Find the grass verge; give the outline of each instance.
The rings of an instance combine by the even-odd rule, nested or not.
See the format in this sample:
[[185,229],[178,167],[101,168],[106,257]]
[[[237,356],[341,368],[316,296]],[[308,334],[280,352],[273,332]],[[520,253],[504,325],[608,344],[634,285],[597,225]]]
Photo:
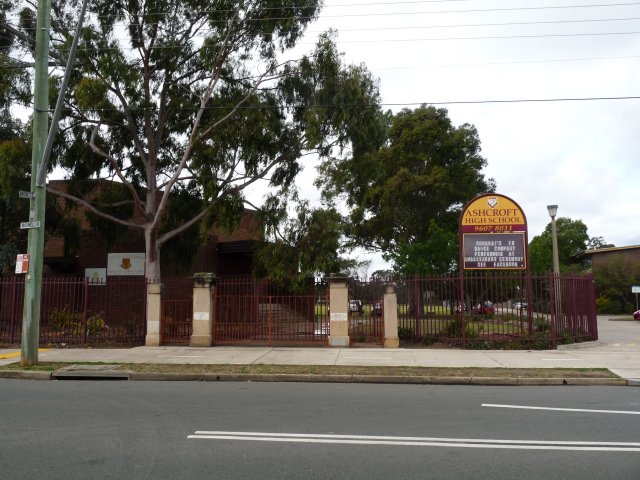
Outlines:
[[[264,365],[225,365],[179,364],[145,364],[123,363],[117,365],[118,370],[124,370],[134,372],[164,374],[210,374],[225,373],[230,374],[277,375],[349,375],[394,376],[468,377],[517,378],[620,378],[608,370],[600,368],[595,369],[551,368],[538,369],[528,368],[458,368],[436,367],[350,366]],[[112,363],[98,362],[80,362],[58,363],[42,362],[38,365],[31,367],[23,367],[18,364],[3,365],[0,370],[21,371],[53,371],[71,365],[113,365]]]

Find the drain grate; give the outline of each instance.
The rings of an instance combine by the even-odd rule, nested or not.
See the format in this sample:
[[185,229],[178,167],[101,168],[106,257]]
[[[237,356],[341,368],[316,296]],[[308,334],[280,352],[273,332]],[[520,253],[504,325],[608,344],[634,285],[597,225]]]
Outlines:
[[129,380],[131,373],[127,371],[118,370],[116,365],[70,365],[54,371],[51,376],[53,380]]

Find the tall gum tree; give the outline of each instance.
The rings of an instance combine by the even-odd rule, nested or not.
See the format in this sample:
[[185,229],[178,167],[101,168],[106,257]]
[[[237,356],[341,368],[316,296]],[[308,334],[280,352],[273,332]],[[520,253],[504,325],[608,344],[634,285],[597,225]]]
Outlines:
[[[310,22],[317,18],[321,4],[319,0],[196,0],[97,0],[89,3],[88,19],[83,29],[53,159],[72,180],[69,191],[47,190],[89,209],[92,213],[117,224],[144,231],[147,279],[159,279],[161,246],[193,227],[214,223],[233,228],[247,202],[246,193],[264,180],[272,196],[285,197],[306,155],[313,152],[326,159],[349,146],[365,147],[367,130],[381,121],[377,85],[363,66],[344,66],[331,33],[321,36],[313,52],[295,59],[292,52]],[[58,58],[65,58],[80,1],[53,1],[52,45]],[[128,197],[112,203],[90,201],[73,187],[99,178],[120,183]],[[34,8],[28,4],[22,11],[21,41],[26,52],[32,47],[28,26]],[[184,212],[177,221],[172,209]]]

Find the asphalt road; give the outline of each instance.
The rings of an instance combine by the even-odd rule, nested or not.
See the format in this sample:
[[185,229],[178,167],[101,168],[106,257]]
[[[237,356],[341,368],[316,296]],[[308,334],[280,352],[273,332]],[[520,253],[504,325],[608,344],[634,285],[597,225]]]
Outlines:
[[640,389],[621,387],[511,387],[326,384],[71,381],[49,382],[0,380],[0,475],[4,480],[17,479],[333,479],[521,479],[640,479]]

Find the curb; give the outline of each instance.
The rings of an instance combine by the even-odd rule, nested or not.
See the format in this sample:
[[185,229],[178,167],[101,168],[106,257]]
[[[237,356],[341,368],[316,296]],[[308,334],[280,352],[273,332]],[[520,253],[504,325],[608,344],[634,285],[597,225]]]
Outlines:
[[534,378],[500,377],[394,376],[358,375],[287,374],[255,374],[217,373],[205,374],[164,373],[153,373],[122,371],[117,375],[100,375],[95,372],[86,372],[76,371],[72,374],[58,370],[53,372],[8,370],[0,370],[0,378],[14,379],[45,380],[71,379],[76,380],[111,380],[116,379],[136,381],[161,381],[248,382],[334,383],[400,384],[425,385],[462,385],[495,386],[621,386],[640,386],[640,381],[633,380],[629,381],[621,378]]
[[576,343],[571,344],[559,345],[556,346],[557,351],[565,351],[596,347],[606,345],[601,340],[595,340],[597,341],[592,341]]
[[42,371],[31,371],[9,370],[0,370],[0,378],[17,379],[40,380],[51,380],[52,376],[52,372]]

